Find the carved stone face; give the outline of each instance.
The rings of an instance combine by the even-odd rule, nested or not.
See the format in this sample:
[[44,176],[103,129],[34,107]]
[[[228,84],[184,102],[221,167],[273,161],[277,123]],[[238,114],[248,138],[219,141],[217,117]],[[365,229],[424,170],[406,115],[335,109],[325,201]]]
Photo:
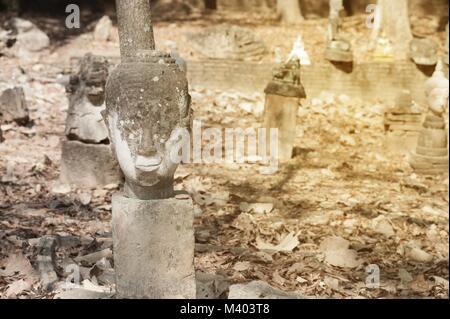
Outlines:
[[136,196],[143,199],[154,196],[158,197],[165,196],[157,194],[160,189],[163,194],[165,188],[171,188],[175,171],[179,163],[172,162],[170,153],[180,137],[179,130],[190,128],[190,97],[188,93],[188,85],[185,75],[168,55],[156,52],[152,52],[150,56],[145,56],[135,61],[121,64],[112,73],[108,81],[106,89],[107,93],[105,119],[107,123],[114,152],[126,179],[127,185]]
[[99,56],[95,56],[88,54],[81,60],[80,71],[70,77],[70,81],[66,88],[69,95],[69,108],[65,133],[69,139],[76,140],[88,143],[100,143],[108,141],[108,133],[100,112],[104,109],[105,95],[105,86],[108,75],[108,61],[104,58]]
[[432,77],[427,81],[426,86],[426,93],[428,105],[430,110],[437,115],[442,115],[448,105],[449,91],[449,83],[447,79],[441,70],[441,66],[442,65],[438,64],[437,68]]

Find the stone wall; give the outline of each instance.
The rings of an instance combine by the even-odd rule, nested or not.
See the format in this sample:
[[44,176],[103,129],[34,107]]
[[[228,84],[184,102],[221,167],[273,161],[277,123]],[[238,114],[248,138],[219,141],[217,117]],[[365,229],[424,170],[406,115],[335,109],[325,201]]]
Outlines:
[[[351,70],[340,68],[329,62],[325,62],[302,67],[302,81],[309,99],[319,96],[322,91],[328,91],[335,94],[343,94],[368,101],[378,101],[393,102],[400,90],[407,89],[411,91],[412,97],[418,103],[424,103],[424,83],[432,73],[433,69],[422,72],[414,63],[405,61],[396,63],[373,63],[355,64]],[[274,64],[257,62],[220,60],[204,60],[200,61],[187,61],[188,77],[190,88],[217,90],[222,91],[236,91],[246,93],[263,92],[267,84],[271,80]],[[112,65],[119,63],[120,58],[111,56],[107,58]],[[80,57],[73,57],[71,63],[73,69],[79,63]],[[445,71],[448,77],[448,67]]]
[[[415,64],[407,62],[393,64],[385,63],[371,63],[355,65],[351,71],[341,69],[330,63],[316,64],[302,67],[302,81],[306,90],[308,97],[318,96],[322,91],[328,91],[338,94],[345,94],[351,97],[356,97],[372,101],[380,100],[387,101],[393,101],[400,89],[408,89],[412,92],[413,98],[420,103],[424,102],[423,85],[428,77],[418,69]],[[220,61],[188,61],[188,76],[191,87],[206,88],[216,90],[234,90],[244,92],[262,92],[270,79],[274,65],[270,63],[247,62],[237,61]]]

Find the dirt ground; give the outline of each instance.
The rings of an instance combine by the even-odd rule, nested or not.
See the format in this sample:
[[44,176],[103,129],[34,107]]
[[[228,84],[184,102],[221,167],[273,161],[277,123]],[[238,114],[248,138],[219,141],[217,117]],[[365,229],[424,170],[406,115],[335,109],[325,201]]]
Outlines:
[[[260,279],[282,290],[313,297],[358,298],[448,297],[449,241],[448,176],[427,177],[414,174],[405,156],[388,153],[384,147],[383,102],[375,104],[329,93],[325,91],[321,96],[303,101],[298,114],[296,141],[296,157],[281,166],[277,174],[261,175],[257,164],[210,165],[204,164],[183,165],[177,172],[176,185],[189,191],[196,202],[196,243],[195,266],[198,272],[221,274],[231,283],[242,283]],[[9,123],[1,125],[6,141],[0,145],[0,298],[53,298],[59,289],[44,293],[37,274],[36,243],[42,235],[57,235],[71,243],[58,247],[57,254],[59,280],[64,282],[69,274],[66,266],[75,263],[88,271],[82,277],[96,285],[111,288],[111,280],[98,281],[89,262],[80,262],[76,257],[111,248],[111,194],[117,189],[114,185],[101,189],[62,189],[58,183],[62,139],[68,103],[64,88],[56,80],[69,69],[71,56],[80,56],[87,52],[118,55],[118,40],[107,43],[94,43],[91,33],[85,33],[56,44],[49,53],[23,60],[0,56],[0,88],[19,85],[24,87],[33,125],[22,127]],[[250,96],[232,92],[219,92],[206,90],[191,91],[196,119],[202,121],[204,127],[258,127],[261,123],[262,91]],[[176,41],[182,55],[197,59],[184,35],[216,21],[208,19],[173,23],[160,22],[155,25],[156,41],[164,47],[166,40]],[[299,30],[267,24],[263,26],[253,22],[253,31],[274,46],[282,46],[286,53]],[[305,22],[300,29],[313,60],[320,59],[325,39],[307,34],[324,34],[326,19]],[[361,18],[345,19],[345,31],[355,33],[354,40],[364,39]],[[366,284],[368,265],[379,267],[380,286],[372,288]],[[262,212],[245,210],[244,203],[273,203],[273,209]],[[244,110],[243,104],[252,106],[252,113]],[[109,254],[106,261],[113,262]]]

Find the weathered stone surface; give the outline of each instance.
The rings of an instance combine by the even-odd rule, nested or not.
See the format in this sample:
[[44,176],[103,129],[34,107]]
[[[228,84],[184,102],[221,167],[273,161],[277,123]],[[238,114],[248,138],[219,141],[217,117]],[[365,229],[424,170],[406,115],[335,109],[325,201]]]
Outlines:
[[94,30],[94,39],[97,41],[105,42],[109,40],[111,38],[113,26],[111,19],[107,16],[103,16],[97,23]]
[[38,248],[38,254],[37,258],[38,268],[41,277],[40,281],[42,288],[46,291],[51,291],[58,280],[58,277],[55,271],[56,267],[56,255],[57,239],[52,236],[45,236],[40,238],[37,248]]
[[236,26],[224,24],[205,29],[203,32],[196,34],[191,34],[190,39],[193,47],[202,54],[207,57],[213,59],[249,60],[260,60],[266,53],[266,48],[263,42],[255,37],[249,30]]
[[29,122],[29,112],[25,98],[24,90],[20,87],[16,87],[11,89],[5,89],[0,96],[0,118],[7,122],[15,121],[19,124],[24,125]]
[[414,63],[421,65],[428,65],[428,66],[437,64],[438,59],[438,49],[437,45],[433,40],[429,39],[422,39],[414,38],[410,44],[410,56]]
[[50,43],[50,39],[46,34],[30,21],[19,18],[14,18],[12,21],[12,25],[13,29],[17,32],[16,41],[13,48],[18,56],[23,56],[30,52],[33,53],[41,51],[49,47]]
[[303,297],[297,294],[284,292],[271,286],[267,283],[262,281],[253,281],[247,284],[237,284],[230,286],[229,291],[228,299],[303,299]]
[[328,60],[338,62],[344,62],[348,63],[353,61],[353,54],[350,42],[342,36],[341,32],[342,24],[339,13],[344,9],[342,0],[330,0],[329,4],[330,10],[329,19],[327,48],[325,54],[325,58]]
[[329,44],[325,52],[325,58],[330,61],[338,62],[342,62],[349,63],[353,61],[353,52],[349,50],[345,50],[338,48],[334,48],[332,47],[336,44],[335,42]]
[[398,95],[396,99],[396,105],[391,109],[385,113],[384,122],[386,134],[386,140],[385,144],[388,149],[394,152],[405,154],[410,154],[416,147],[419,134],[422,129],[423,115],[417,110],[413,109],[413,103],[410,92],[407,90],[403,90]]
[[196,272],[196,288],[197,292],[196,299],[218,299],[224,297],[225,294],[229,287],[229,283],[227,279],[221,275],[204,273],[200,272]]
[[121,183],[123,177],[117,162],[112,155],[109,145],[99,144],[88,144],[76,141],[66,141],[62,142],[61,174],[60,178],[62,183],[71,184],[81,187],[92,188],[110,184],[117,184]]
[[300,57],[293,53],[290,58],[285,64],[280,66],[274,73],[272,81],[268,84],[265,90],[266,96],[264,115],[264,125],[268,133],[274,128],[278,129],[278,159],[282,161],[286,161],[292,158],[295,138],[296,134],[296,125],[297,113],[301,98],[305,98],[306,96],[301,80],[300,65]]
[[290,97],[285,97],[277,95],[268,94],[266,96],[266,100],[264,116],[264,127],[268,129],[273,128],[278,128],[278,155],[279,160],[284,161],[290,160],[292,157],[296,133],[297,112],[300,104],[298,98]]
[[76,107],[69,109],[68,117],[66,123],[65,135],[70,139],[81,141],[87,143],[92,143],[96,144],[107,141],[109,140],[107,128],[102,117],[101,113],[104,109],[104,106],[100,107],[93,107],[85,96],[77,103]]
[[193,225],[194,211],[192,199],[182,199],[142,200],[130,198],[118,193],[113,195],[112,202],[112,222],[114,249],[114,262],[116,277],[116,290],[118,298],[147,298],[154,299],[181,298],[194,299],[196,295],[196,290],[194,264],[194,234]]
[[190,106],[191,98],[188,92],[188,83],[185,74],[168,54],[156,51],[143,51],[137,56],[123,61],[111,74],[108,80],[106,88],[107,93],[105,117],[114,151],[126,179],[125,191],[129,196],[142,199],[153,199],[168,198],[173,196],[173,177],[176,169],[180,163],[170,157],[173,149],[178,147],[181,136],[189,130],[191,123],[192,110]]
[[108,142],[108,131],[101,114],[105,107],[105,87],[108,74],[108,61],[103,57],[86,54],[81,61],[79,71],[75,74],[71,75],[69,83],[66,88],[69,99],[69,109],[66,121],[66,126],[65,133],[68,139],[81,141],[87,143],[97,143]]
[[446,128],[444,117],[445,108],[448,108],[449,86],[448,80],[444,75],[441,63],[439,63],[432,77],[427,81],[425,86],[428,103],[429,112],[425,119],[422,130],[418,139],[417,147],[410,160],[410,165],[417,173],[428,174],[448,174],[449,165],[448,144],[448,134]]

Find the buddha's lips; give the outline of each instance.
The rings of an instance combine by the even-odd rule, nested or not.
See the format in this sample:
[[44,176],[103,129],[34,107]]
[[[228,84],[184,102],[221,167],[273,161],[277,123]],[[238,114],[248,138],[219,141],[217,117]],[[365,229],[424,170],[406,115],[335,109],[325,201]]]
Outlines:
[[144,172],[152,172],[158,170],[160,164],[155,164],[157,165],[136,165],[136,168],[141,171]]

